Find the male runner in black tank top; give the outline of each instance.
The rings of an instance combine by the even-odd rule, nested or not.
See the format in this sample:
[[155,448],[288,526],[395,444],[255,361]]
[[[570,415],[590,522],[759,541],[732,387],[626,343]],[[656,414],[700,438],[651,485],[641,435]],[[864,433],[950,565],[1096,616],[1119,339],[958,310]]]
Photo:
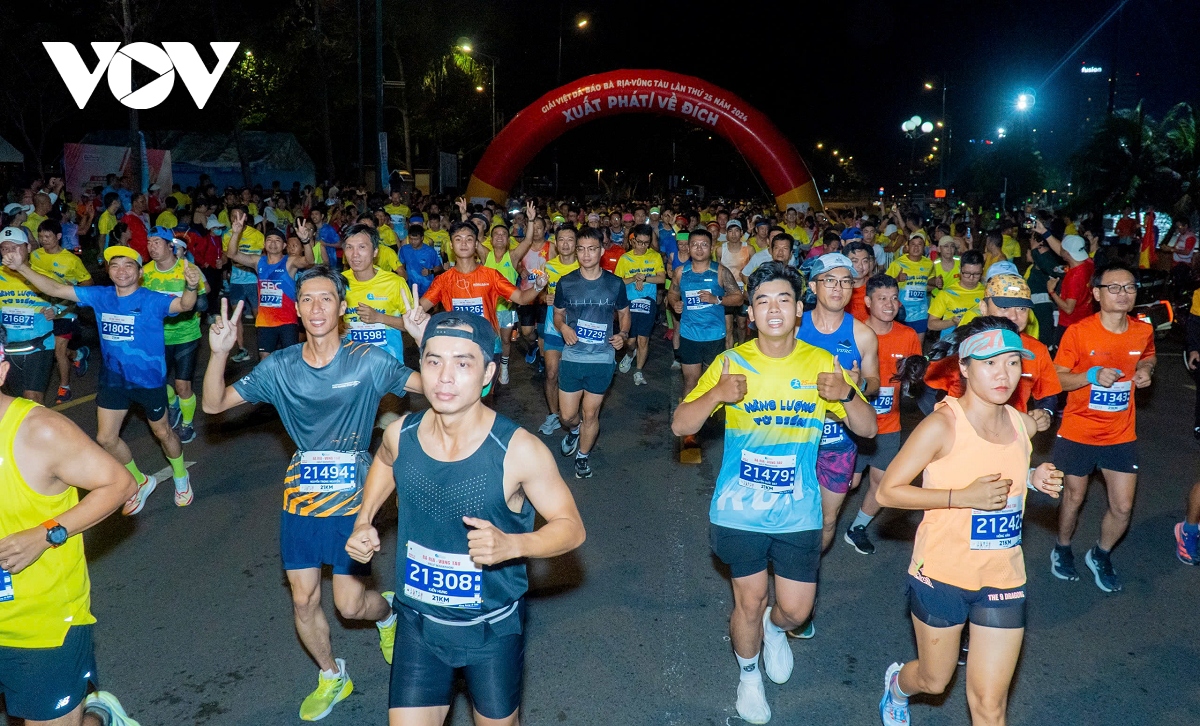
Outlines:
[[[388,426],[365,482],[362,505],[345,549],[353,559],[366,564],[382,546],[372,519],[395,490],[397,495],[397,624],[389,703],[389,726],[443,723],[453,697],[456,671],[463,670],[477,723],[517,724],[523,673],[523,597],[528,586],[524,559],[555,557],[578,547],[586,537],[578,510],[549,450],[533,435],[482,404],[481,395],[496,373],[494,328],[484,318],[461,310],[435,314],[427,325],[421,352],[421,379],[432,410],[407,416]],[[534,513],[541,515],[547,523],[534,532]]]

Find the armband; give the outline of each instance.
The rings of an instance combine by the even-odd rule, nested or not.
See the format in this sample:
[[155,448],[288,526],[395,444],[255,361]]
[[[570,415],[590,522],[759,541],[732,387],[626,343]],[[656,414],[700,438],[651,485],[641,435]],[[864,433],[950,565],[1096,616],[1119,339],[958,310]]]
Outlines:
[[1086,379],[1090,384],[1099,385],[1098,376],[1099,372],[1103,370],[1103,366],[1092,366],[1086,373]]

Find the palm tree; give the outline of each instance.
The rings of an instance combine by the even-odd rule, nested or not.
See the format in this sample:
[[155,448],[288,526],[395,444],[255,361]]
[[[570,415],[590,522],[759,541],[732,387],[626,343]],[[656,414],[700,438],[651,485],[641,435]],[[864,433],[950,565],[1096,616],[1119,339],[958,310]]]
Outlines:
[[1163,206],[1176,218],[1186,217],[1194,218],[1198,213],[1197,194],[1200,189],[1200,155],[1197,148],[1197,111],[1188,103],[1179,103],[1168,112],[1160,125],[1159,141],[1167,158],[1167,196],[1163,203],[1170,202],[1170,206]]

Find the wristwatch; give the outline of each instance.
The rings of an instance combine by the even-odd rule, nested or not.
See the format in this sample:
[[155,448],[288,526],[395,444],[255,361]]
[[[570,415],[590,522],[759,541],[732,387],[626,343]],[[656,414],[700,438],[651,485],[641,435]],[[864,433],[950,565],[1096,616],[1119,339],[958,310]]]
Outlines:
[[844,398],[838,401],[842,403],[847,403],[851,401],[856,396],[856,391],[852,385],[849,394]]
[[68,538],[68,531],[54,519],[50,519],[40,525],[47,530],[46,539],[52,548],[57,548],[66,542]]

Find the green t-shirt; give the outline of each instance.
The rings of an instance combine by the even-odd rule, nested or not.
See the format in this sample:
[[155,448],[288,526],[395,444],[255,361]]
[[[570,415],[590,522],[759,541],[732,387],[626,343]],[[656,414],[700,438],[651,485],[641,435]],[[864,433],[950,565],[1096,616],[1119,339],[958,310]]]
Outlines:
[[[166,271],[160,271],[153,260],[144,266],[142,286],[153,291],[165,293],[175,297],[182,297],[186,287],[184,272],[189,263],[183,259],[178,259],[173,267]],[[201,336],[199,312],[194,310],[168,317],[164,324],[164,341],[166,345],[175,345],[198,340]],[[197,296],[205,295],[208,289],[202,275]]]

